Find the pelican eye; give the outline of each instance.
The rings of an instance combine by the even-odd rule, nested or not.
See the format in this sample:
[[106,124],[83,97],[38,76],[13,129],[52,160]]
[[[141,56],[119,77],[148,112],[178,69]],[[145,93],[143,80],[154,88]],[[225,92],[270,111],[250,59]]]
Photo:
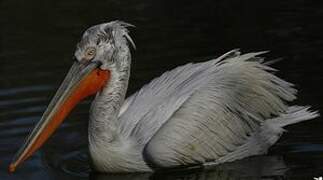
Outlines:
[[96,49],[94,47],[90,47],[86,49],[84,58],[87,60],[91,60],[95,57],[96,53]]

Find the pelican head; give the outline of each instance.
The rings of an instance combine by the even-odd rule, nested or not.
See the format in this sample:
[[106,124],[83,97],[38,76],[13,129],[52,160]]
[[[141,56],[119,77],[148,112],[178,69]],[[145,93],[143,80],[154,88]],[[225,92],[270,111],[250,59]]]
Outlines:
[[126,63],[130,64],[130,58],[125,58],[126,56],[130,56],[128,45],[128,41],[134,46],[133,42],[128,34],[127,27],[132,25],[118,21],[112,21],[114,22],[105,23],[93,26],[86,30],[76,48],[75,53],[75,59],[76,59],[55,95],[48,106],[41,119],[37,124],[23,145],[17,153],[9,167],[9,172],[14,172],[17,166],[33,154],[52,134],[79,101],[89,96],[100,92],[109,82],[111,74],[111,69],[121,68]]
[[85,61],[98,62],[100,65],[99,69],[106,70],[115,63],[119,63],[117,60],[121,58],[115,56],[118,56],[128,47],[128,41],[135,47],[134,43],[128,33],[127,27],[132,26],[131,24],[126,23],[118,21],[112,21],[114,22],[105,23],[93,26],[87,29],[84,33],[81,40],[77,45],[75,53],[75,58],[79,61]]

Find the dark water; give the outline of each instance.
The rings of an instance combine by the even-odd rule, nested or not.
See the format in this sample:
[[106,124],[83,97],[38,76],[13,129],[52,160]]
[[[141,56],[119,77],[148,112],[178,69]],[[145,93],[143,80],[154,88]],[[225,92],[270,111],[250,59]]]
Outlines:
[[154,174],[138,174],[120,175],[98,174],[90,170],[87,153],[87,127],[89,100],[81,103],[43,148],[21,166],[15,174],[7,174],[7,166],[12,157],[42,113],[70,65],[75,45],[83,31],[91,25],[117,19],[123,20],[138,26],[130,31],[137,46],[134,56],[131,80],[129,89],[131,93],[163,72],[179,65],[194,61],[199,61],[214,57],[234,48],[241,48],[243,52],[265,50],[272,50],[268,57],[284,57],[284,60],[273,66],[281,70],[277,75],[294,83],[299,90],[299,98],[295,103],[312,105],[314,109],[321,110],[323,106],[323,71],[323,1],[303,0],[268,1],[248,0],[213,0],[197,1],[145,0],[141,1],[135,0],[124,1],[118,0],[87,1],[71,0],[36,0],[32,1],[2,0],[0,4],[0,121],[0,179],[154,179],[293,179],[313,179],[313,177],[323,176],[323,125],[322,118],[288,127],[288,131],[275,146],[271,148],[268,155],[255,157],[205,170],[197,169],[186,171],[161,172]]

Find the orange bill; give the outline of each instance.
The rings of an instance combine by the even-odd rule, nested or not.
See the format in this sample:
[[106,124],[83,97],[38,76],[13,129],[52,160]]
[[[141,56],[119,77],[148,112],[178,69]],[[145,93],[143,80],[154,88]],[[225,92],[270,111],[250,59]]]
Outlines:
[[65,79],[56,93],[51,102],[44,113],[41,119],[35,127],[27,139],[24,145],[20,149],[17,153],[12,162],[9,166],[9,172],[14,172],[17,166],[33,154],[36,150],[40,148],[44,143],[53,133],[75,106],[83,99],[100,91],[108,82],[110,78],[110,71],[106,70],[102,70],[98,68],[99,64],[98,62],[88,62],[84,63],[80,62],[75,62],[71,68]]

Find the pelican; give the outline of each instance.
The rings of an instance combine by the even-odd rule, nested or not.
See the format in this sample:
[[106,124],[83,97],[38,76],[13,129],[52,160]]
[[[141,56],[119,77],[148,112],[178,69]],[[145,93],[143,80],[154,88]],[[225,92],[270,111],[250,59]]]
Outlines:
[[233,50],[215,59],[199,63],[190,63],[171,70],[154,79],[128,98],[125,98],[130,74],[131,62],[131,46],[135,47],[127,28],[133,25],[120,21],[114,21],[89,27],[84,33],[75,50],[75,61],[47,108],[42,117],[17,153],[9,166],[9,171],[14,172],[17,166],[33,154],[53,133],[78,102],[91,95],[96,95],[91,105],[88,131],[89,151],[95,171],[104,172],[149,172],[163,168],[196,165],[215,165],[240,159],[251,156],[264,154],[281,136],[284,131],[283,127],[292,124],[318,117],[318,112],[310,111],[308,106],[291,106],[286,103],[296,99],[296,90],[292,84],[281,79],[272,73],[276,70],[271,68],[261,55],[267,52],[258,52],[243,54],[237,50]]

